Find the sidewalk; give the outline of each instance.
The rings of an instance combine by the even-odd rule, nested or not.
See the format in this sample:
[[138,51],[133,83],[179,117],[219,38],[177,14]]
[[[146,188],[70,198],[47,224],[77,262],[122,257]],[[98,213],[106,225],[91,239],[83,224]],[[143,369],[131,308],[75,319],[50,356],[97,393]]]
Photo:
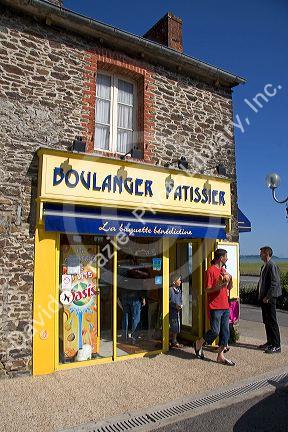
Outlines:
[[283,345],[282,354],[268,355],[255,349],[255,345],[264,341],[247,337],[241,337],[241,341],[236,347],[232,347],[228,355],[238,363],[234,368],[220,365],[215,362],[216,354],[206,350],[207,361],[196,360],[192,352],[192,348],[188,348],[153,357],[119,362],[113,364],[99,365],[58,372],[52,375],[37,377],[25,377],[0,381],[0,430],[7,432],[46,432],[56,431],[69,427],[118,415],[127,411],[138,410],[147,408],[179,398],[205,392],[271,371],[288,365],[288,346]]

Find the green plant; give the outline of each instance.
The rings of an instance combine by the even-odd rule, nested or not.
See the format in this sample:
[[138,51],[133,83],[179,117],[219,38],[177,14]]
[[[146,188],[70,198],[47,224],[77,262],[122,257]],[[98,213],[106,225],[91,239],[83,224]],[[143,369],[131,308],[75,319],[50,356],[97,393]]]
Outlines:
[[256,305],[258,304],[258,297],[257,286],[255,283],[251,282],[247,282],[243,283],[240,283],[240,302],[242,303]]
[[[259,305],[258,298],[257,284],[253,282],[240,282],[240,302],[246,304]],[[288,272],[281,272],[280,274],[282,290],[282,296],[277,299],[277,308],[284,310],[288,310]]]
[[237,324],[235,325],[231,324],[229,325],[230,331],[229,345],[230,344],[234,344],[238,341],[240,337],[239,328]]
[[281,284],[282,288],[283,294],[288,295],[288,272],[281,272],[280,275]]

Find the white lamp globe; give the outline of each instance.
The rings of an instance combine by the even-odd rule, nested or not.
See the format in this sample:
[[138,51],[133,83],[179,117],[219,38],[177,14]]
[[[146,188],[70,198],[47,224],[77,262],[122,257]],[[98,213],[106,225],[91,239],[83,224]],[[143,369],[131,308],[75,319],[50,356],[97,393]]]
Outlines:
[[281,180],[279,175],[275,173],[271,173],[266,176],[266,184],[268,188],[273,189],[277,188],[280,184],[280,180]]

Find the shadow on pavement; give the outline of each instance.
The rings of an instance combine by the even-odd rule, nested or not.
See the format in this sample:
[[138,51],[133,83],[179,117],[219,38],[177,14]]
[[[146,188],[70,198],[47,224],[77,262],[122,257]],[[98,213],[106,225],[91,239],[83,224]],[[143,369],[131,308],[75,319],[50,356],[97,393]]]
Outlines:
[[245,343],[237,342],[234,346],[238,348],[242,348],[254,350],[258,351],[262,351],[258,349],[257,345],[253,344],[249,344]]
[[288,428],[288,380],[286,379],[279,382],[270,381],[270,384],[274,385],[276,388],[275,392],[259,402],[247,411],[245,413],[235,424],[233,428],[233,432],[261,431],[262,432],[287,432]]
[[192,353],[190,350],[188,351],[184,348],[188,348],[187,346],[183,348],[185,349],[171,349],[164,355],[167,355],[191,361],[191,360],[195,360],[209,362],[214,362],[214,361],[210,359],[205,357],[203,360],[197,359],[193,349],[192,347]]
[[174,348],[170,349],[167,353],[164,354],[171,356],[179,358],[186,360],[191,360],[195,357],[194,356],[191,352],[186,350],[187,347],[183,347],[185,348]]

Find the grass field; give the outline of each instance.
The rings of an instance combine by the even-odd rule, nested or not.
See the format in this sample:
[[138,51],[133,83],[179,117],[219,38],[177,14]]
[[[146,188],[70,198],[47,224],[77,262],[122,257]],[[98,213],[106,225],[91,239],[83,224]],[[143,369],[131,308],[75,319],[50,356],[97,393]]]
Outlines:
[[[242,264],[240,260],[240,274],[243,275],[259,275],[262,264],[259,260],[259,262],[242,262]],[[278,261],[280,262],[276,262],[280,270],[280,271],[285,273],[288,272],[288,261],[286,262]]]

